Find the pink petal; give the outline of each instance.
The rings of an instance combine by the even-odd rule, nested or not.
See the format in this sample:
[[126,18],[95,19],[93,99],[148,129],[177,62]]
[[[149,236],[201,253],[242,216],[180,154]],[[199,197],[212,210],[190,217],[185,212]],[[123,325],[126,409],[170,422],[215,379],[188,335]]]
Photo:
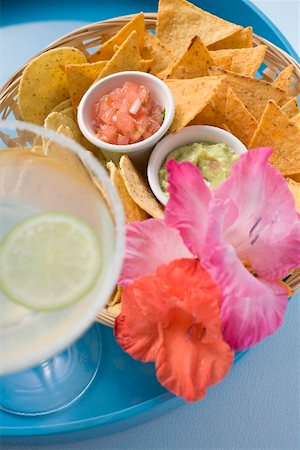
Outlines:
[[226,215],[226,204],[222,205],[220,200],[214,200],[212,208],[207,238],[207,245],[204,252],[204,257],[201,261],[211,275],[216,284],[220,287],[223,295],[221,310],[221,316],[223,327],[223,334],[226,341],[233,349],[242,350],[253,345],[277,330],[282,323],[287,303],[288,293],[286,287],[276,281],[270,282],[257,278],[246,269],[239,259],[231,245],[224,242],[222,237],[224,214]]
[[192,256],[184,244],[179,233],[175,228],[171,228],[162,221],[154,219],[150,219],[140,222],[133,222],[127,226],[126,239],[126,250],[119,282],[120,286],[126,286],[132,283],[133,281],[141,276],[154,274],[158,266],[162,264],[166,264],[176,259],[183,258],[192,258]]
[[[207,387],[217,383],[227,374],[231,366],[233,358],[233,353],[229,346],[222,339],[220,331],[215,340],[208,345],[203,344],[197,335],[189,332],[193,326],[198,324],[190,313],[178,307],[174,307],[168,313],[168,321],[165,320],[163,325],[159,322],[160,343],[156,359],[156,363],[157,377],[161,384],[175,394],[184,398],[188,401],[195,401],[204,397],[206,392]],[[198,325],[201,327],[200,320]]]
[[208,206],[211,199],[211,193],[204,181],[199,169],[189,162],[178,163],[171,159],[167,164],[169,175],[168,180],[170,197],[165,210],[165,220],[167,224],[179,230],[185,244],[194,255],[200,255],[205,238],[208,215]]
[[240,259],[248,262],[259,276],[272,280],[283,277],[292,269],[300,265],[300,222],[295,210],[294,201],[285,181],[277,169],[270,165],[267,161],[272,152],[272,148],[259,148],[243,154],[237,162],[233,164],[230,177],[226,180],[215,190],[214,198],[225,199],[231,199],[238,211],[237,220],[230,226],[224,225],[224,238],[227,243],[233,245]]

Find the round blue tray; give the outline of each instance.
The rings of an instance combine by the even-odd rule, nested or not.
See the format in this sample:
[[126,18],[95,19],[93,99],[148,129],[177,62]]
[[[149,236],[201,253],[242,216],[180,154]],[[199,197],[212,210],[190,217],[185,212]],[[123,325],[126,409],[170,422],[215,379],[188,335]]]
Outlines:
[[[173,396],[162,388],[156,380],[154,366],[137,362],[124,353],[115,342],[112,329],[96,324],[101,332],[103,345],[103,355],[99,372],[92,386],[80,400],[66,410],[48,416],[31,418],[12,415],[0,412],[0,433],[4,441],[17,444],[21,442],[37,444],[43,436],[47,435],[47,442],[61,442],[64,434],[63,442],[90,438],[117,431],[142,423],[182,404],[183,401]],[[1,0],[2,25],[14,25],[29,22],[47,20],[78,20],[91,22],[141,11],[149,12],[157,10],[157,2],[152,0],[141,0],[129,3],[125,0],[116,0],[112,3],[95,0],[84,2],[78,0],[72,1],[72,8],[58,0],[47,3],[47,8],[42,2]],[[244,26],[252,25],[256,34],[260,35],[289,53],[296,59],[299,57],[281,33],[265,15],[247,0],[231,0],[227,2],[219,0],[193,0],[194,3],[216,15]],[[243,356],[245,352],[236,355],[235,362]]]

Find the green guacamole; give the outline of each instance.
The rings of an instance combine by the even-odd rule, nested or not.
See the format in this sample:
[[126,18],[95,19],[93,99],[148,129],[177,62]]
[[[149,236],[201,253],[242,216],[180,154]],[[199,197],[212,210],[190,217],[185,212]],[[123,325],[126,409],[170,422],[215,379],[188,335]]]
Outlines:
[[230,175],[230,168],[232,163],[238,159],[238,155],[224,143],[218,143],[214,144],[205,142],[199,142],[177,148],[176,150],[170,152],[159,169],[159,180],[160,186],[163,192],[167,193],[168,186],[166,164],[168,160],[173,159],[179,162],[185,161],[189,161],[198,167],[210,188],[215,188]]

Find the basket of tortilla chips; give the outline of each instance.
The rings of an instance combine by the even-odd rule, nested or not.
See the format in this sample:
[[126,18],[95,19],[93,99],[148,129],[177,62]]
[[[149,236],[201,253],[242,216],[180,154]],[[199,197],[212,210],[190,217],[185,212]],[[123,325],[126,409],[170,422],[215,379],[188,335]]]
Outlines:
[[[111,19],[87,25],[55,41],[18,70],[3,87],[0,93],[0,119],[14,118],[38,124],[62,133],[74,139],[94,154],[106,167],[124,205],[126,222],[141,221],[150,217],[163,218],[163,208],[154,197],[145,180],[137,171],[127,156],[120,156],[112,162],[109,154],[102,152],[83,137],[77,123],[77,108],[83,95],[94,82],[114,73],[131,70],[149,72],[163,80],[169,87],[174,95],[176,110],[170,132],[176,133],[189,124],[207,124],[226,129],[240,139],[247,147],[271,146],[274,150],[270,162],[284,175],[296,201],[296,206],[299,213],[300,169],[300,113],[297,96],[300,90],[300,68],[298,63],[286,53],[271,43],[253,33],[251,26],[244,28],[215,16],[183,0],[160,0],[158,13],[139,14]],[[99,313],[98,321],[112,326],[120,308],[122,289],[117,286],[105,310]],[[295,292],[300,286],[300,272],[295,270],[286,281]],[[27,144],[30,137],[22,135],[8,142],[10,147]],[[32,152],[44,153],[43,142],[29,142]],[[53,158],[59,158],[59,152],[53,151]],[[9,137],[2,135],[2,139],[7,141]]]

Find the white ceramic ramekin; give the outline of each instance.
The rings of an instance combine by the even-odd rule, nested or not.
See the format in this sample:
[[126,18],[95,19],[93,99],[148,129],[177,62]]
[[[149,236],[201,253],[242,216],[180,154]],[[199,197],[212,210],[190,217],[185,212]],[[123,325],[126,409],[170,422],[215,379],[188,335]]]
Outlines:
[[155,147],[152,152],[148,163],[147,174],[149,184],[154,194],[161,203],[165,205],[168,200],[168,196],[161,190],[158,173],[163,162],[170,152],[182,146],[202,141],[213,143],[225,143],[238,155],[247,152],[247,149],[242,142],[230,133],[222,129],[216,127],[205,125],[195,125],[193,126],[189,126],[175,134],[171,134],[163,138]]
[[[160,79],[148,73],[133,71],[127,71],[114,74],[106,77],[95,83],[89,88],[81,100],[78,109],[78,123],[82,133],[88,140],[96,146],[106,151],[117,153],[126,153],[130,158],[134,162],[143,160],[146,161],[152,149],[158,141],[162,138],[169,128],[173,120],[175,112],[175,107],[173,95],[167,85]],[[159,130],[147,139],[133,144],[121,145],[110,144],[99,139],[95,134],[92,123],[92,106],[97,103],[102,96],[121,86],[127,81],[148,87],[153,97],[154,101],[162,107],[165,111],[165,115],[164,120]]]

